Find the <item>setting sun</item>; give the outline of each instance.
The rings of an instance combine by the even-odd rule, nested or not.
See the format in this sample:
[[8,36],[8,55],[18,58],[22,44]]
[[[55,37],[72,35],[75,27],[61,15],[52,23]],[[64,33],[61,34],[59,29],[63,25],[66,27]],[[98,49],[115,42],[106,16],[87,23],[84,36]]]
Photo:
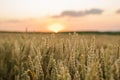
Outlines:
[[53,24],[49,26],[48,27],[49,30],[57,33],[58,32],[64,29],[64,26],[60,24],[56,23],[57,24]]

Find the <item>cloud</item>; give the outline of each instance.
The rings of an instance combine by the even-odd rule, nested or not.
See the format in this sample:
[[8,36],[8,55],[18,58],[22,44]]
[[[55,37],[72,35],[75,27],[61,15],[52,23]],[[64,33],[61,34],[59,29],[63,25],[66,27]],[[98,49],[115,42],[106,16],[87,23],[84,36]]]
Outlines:
[[19,20],[8,20],[5,22],[12,23],[17,23],[22,21]]
[[103,12],[103,10],[99,9],[89,9],[91,10],[79,11],[71,11],[73,10],[69,11],[64,11],[59,15],[57,15],[51,16],[55,18],[59,17],[63,17],[67,16],[72,17],[80,17],[89,15],[93,15],[102,14]]
[[21,23],[23,21],[19,20],[15,19],[16,20],[12,19],[11,20],[7,20],[1,21],[0,19],[0,24],[4,24],[15,23]]
[[4,20],[0,20],[0,24],[10,24],[21,23],[34,22],[36,20],[29,18],[31,19],[12,19]]
[[84,14],[102,14],[103,10],[99,9],[92,9],[84,12],[86,13]]
[[118,14],[120,14],[120,9],[115,12]]

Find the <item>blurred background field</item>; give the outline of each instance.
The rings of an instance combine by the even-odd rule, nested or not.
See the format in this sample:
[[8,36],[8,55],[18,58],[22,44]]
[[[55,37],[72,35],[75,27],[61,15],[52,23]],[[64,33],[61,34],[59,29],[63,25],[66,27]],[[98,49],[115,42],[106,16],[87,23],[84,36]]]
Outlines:
[[78,32],[54,33],[18,33],[20,32],[13,33],[5,32],[1,32],[0,35],[0,80],[120,80],[120,33],[109,33],[103,32],[105,33],[93,32]]

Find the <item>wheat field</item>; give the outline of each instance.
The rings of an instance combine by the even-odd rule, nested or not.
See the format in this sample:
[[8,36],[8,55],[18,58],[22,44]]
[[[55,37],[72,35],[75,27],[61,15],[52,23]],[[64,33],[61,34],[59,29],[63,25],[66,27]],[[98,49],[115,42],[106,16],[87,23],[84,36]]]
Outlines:
[[120,80],[120,35],[109,35],[105,34],[101,35],[93,34],[80,34],[76,33],[62,34],[56,34],[52,33],[50,34],[44,34],[42,33],[38,34],[18,33],[0,33],[0,80]]

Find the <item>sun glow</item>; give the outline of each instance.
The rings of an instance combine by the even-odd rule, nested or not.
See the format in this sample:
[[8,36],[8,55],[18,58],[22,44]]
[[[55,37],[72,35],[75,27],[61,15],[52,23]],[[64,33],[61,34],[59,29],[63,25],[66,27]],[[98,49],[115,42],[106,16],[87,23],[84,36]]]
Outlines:
[[49,30],[56,33],[59,32],[64,29],[64,26],[60,24],[56,23],[58,24],[53,24],[49,26],[48,27]]

